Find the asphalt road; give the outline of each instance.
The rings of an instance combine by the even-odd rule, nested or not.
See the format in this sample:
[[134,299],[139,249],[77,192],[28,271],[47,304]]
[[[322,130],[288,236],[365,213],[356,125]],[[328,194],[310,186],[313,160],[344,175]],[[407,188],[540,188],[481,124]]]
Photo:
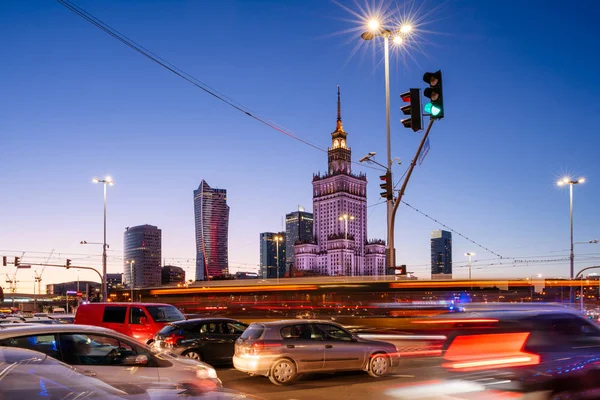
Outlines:
[[341,399],[345,400],[362,399],[403,399],[393,393],[394,389],[406,387],[418,382],[431,380],[434,373],[436,363],[429,359],[414,359],[404,363],[385,377],[379,378],[372,378],[364,371],[350,372],[311,374],[304,375],[291,384],[284,386],[278,386],[271,383],[268,378],[259,376],[253,377],[238,371],[231,367],[219,368],[217,372],[225,387],[237,390],[264,398],[266,400],[332,400]]

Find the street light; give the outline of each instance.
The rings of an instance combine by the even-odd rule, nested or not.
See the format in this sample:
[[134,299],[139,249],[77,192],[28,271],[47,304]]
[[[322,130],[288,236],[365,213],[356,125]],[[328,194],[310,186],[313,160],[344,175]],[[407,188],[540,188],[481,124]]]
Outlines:
[[[583,285],[583,275],[581,275],[580,278],[580,311],[583,315],[584,309],[584,299],[583,294],[584,290]],[[598,244],[600,241],[597,239],[593,239],[585,242],[576,242],[573,244]],[[600,297],[600,280],[599,282],[599,299]],[[580,271],[577,275],[578,276],[584,271]]]
[[[380,21],[376,19],[371,19],[367,24],[367,30],[361,34],[361,38],[366,41],[371,40],[378,36],[384,37],[384,61],[385,83],[386,113],[386,136],[387,158],[387,166],[386,171],[391,174],[392,164],[390,126],[390,94],[389,71],[389,40],[391,36],[394,44],[402,44],[404,36],[412,30],[412,26],[405,24],[399,27],[397,30],[393,31],[382,27]],[[387,262],[388,271],[395,266],[393,229],[392,224],[393,202],[393,195],[392,198],[388,198],[386,202],[387,210],[387,236],[388,258]]]
[[[566,177],[556,183],[558,186],[569,185],[570,193],[570,280],[572,281],[574,278],[574,262],[573,223],[573,185],[586,182],[584,178],[576,180]],[[573,289],[571,284],[570,287],[570,301],[573,302]]]
[[469,257],[469,266],[468,264],[469,270],[469,280],[473,279],[472,278],[472,256],[474,256],[477,254],[473,252],[468,252],[464,255]]
[[277,283],[279,283],[280,272],[280,268],[279,263],[280,265],[279,258],[279,244],[282,240],[283,242],[283,237],[279,235],[277,235],[273,237],[274,238],[272,239],[276,241],[277,255],[276,259],[277,259],[276,263],[277,277]]
[[348,237],[348,222],[349,220],[353,220],[356,218],[353,216],[349,216],[348,214],[344,214],[338,217],[339,221],[344,221],[345,229],[345,238],[347,241]]
[[131,294],[131,302],[135,301],[134,300],[134,286],[133,281],[134,283],[133,272],[133,264],[136,262],[133,259],[128,261],[130,266],[130,282],[128,282],[130,286]]
[[102,287],[102,301],[107,301],[108,298],[107,293],[107,272],[106,251],[107,247],[106,242],[106,207],[107,185],[112,187],[115,183],[112,178],[107,176],[103,179],[93,178],[92,182],[97,183],[102,183],[104,190],[104,230],[103,241],[102,264],[102,274],[103,278]]

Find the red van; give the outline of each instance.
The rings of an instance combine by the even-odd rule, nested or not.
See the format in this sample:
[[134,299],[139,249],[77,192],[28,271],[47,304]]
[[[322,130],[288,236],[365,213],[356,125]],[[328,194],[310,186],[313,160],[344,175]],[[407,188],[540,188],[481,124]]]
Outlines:
[[112,303],[95,303],[81,304],[77,310],[74,323],[79,324],[99,326],[111,329],[134,338],[140,342],[146,344],[150,343],[156,333],[168,323],[187,319],[176,307],[167,304],[151,303]]

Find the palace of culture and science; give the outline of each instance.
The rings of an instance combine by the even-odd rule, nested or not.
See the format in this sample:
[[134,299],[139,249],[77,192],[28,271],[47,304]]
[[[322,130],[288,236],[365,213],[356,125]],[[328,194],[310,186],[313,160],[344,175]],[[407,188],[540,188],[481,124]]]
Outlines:
[[373,275],[385,275],[385,242],[379,240],[367,241],[367,179],[365,174],[353,174],[351,168],[351,151],[347,143],[348,133],[344,131],[341,118],[340,93],[338,85],[337,123],[335,131],[331,133],[332,144],[328,151],[328,173],[324,175],[313,175],[313,205],[314,223],[313,228],[314,236],[312,240],[294,244],[295,267],[296,271],[309,271],[322,275],[344,275],[348,276]]

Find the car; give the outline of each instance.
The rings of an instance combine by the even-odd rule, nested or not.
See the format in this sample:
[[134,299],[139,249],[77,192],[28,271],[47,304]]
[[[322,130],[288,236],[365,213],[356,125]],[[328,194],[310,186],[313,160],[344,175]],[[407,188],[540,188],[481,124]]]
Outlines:
[[161,350],[167,350],[179,355],[206,362],[212,365],[217,364],[232,363],[235,342],[249,325],[233,319],[225,318],[198,318],[188,320],[169,323],[160,330],[154,337],[153,346]]
[[127,336],[106,328],[92,326],[59,324],[53,325],[42,325],[26,324],[0,330],[0,346],[24,348],[39,351],[76,368],[83,375],[95,377],[113,386],[128,384],[134,384],[147,389],[153,388],[175,389],[185,387],[200,391],[210,391],[222,385],[214,369],[210,365],[186,358],[172,356],[168,354],[155,354],[150,347],[139,343]]
[[[573,309],[548,307],[528,310],[468,312],[460,315],[461,325],[448,334],[448,339],[443,349],[443,367],[449,374],[448,379],[474,382],[498,389],[551,399],[572,398],[600,398],[600,327]],[[445,319],[436,317],[432,321]]]
[[77,398],[94,399],[130,399],[139,397],[129,395],[125,392],[117,389],[97,379],[79,374],[75,369],[40,352],[26,349],[7,347],[0,347],[0,392],[0,398],[5,400]]
[[185,320],[184,315],[175,307],[169,304],[151,303],[112,303],[93,303],[81,304],[78,308],[75,317],[74,324],[79,324],[99,326],[111,329],[131,337],[142,343],[147,344],[151,343],[155,334],[164,326],[170,322]]
[[373,377],[382,377],[399,365],[398,349],[391,343],[362,339],[350,333],[340,325],[331,321],[311,320],[285,320],[269,322],[251,323],[236,342],[233,363],[237,370],[251,374],[267,376],[276,386],[292,383],[298,375],[306,373],[330,371],[357,370],[367,371]]

